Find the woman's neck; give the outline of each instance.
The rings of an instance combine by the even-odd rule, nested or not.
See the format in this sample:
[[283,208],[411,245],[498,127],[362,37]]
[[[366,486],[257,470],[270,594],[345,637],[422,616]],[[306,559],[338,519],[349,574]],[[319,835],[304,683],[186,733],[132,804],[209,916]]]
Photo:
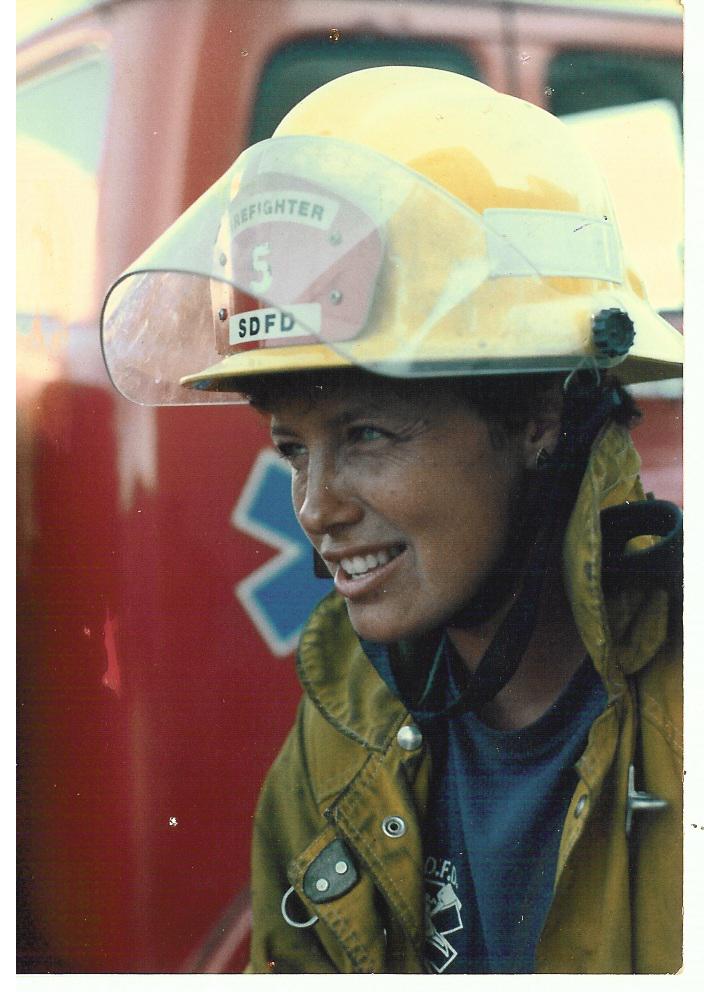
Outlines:
[[[489,725],[498,729],[519,729],[538,720],[558,698],[586,656],[586,652],[573,618],[560,577],[554,573],[547,576],[537,621],[530,643],[515,674],[496,696],[479,711],[480,718]],[[448,628],[448,635],[462,661],[471,672],[475,671],[508,610],[508,606],[490,621],[472,629]]]

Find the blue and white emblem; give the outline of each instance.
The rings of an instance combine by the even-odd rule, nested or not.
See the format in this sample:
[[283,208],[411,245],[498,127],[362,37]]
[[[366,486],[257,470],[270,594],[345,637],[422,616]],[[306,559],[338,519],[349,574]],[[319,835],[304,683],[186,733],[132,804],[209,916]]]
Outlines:
[[319,580],[313,575],[311,546],[297,521],[291,503],[290,488],[291,482],[290,467],[271,450],[265,449],[259,453],[231,517],[231,522],[235,527],[278,550],[279,554],[237,584],[234,592],[273,654],[283,657],[295,649],[302,629],[312,609],[332,587],[332,581]]

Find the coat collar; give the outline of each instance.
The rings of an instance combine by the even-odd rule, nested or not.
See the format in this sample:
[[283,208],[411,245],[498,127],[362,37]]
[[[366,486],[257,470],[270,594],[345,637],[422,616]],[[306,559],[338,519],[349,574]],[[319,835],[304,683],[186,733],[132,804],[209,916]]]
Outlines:
[[372,750],[385,751],[389,737],[405,716],[405,707],[392,693],[373,667],[365,654],[349,620],[344,599],[333,591],[318,605],[301,637],[297,661],[298,674],[303,687],[325,718],[342,732]]
[[625,675],[631,674],[648,663],[661,647],[667,635],[667,595],[659,590],[645,592],[628,588],[607,602],[601,588],[601,510],[613,505],[643,500],[645,495],[639,476],[640,458],[633,445],[629,432],[619,425],[609,424],[595,442],[565,535],[563,546],[563,577],[572,612],[584,644],[610,694],[618,694],[622,689]]

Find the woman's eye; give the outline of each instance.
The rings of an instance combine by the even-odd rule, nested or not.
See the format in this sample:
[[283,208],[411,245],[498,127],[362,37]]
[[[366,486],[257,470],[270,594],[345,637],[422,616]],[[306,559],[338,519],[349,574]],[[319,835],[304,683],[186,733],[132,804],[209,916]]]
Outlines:
[[292,463],[300,457],[303,451],[303,445],[293,442],[280,442],[275,445],[276,451],[281,458],[290,463]]
[[353,441],[368,442],[372,442],[389,436],[386,432],[372,425],[362,425],[352,428],[351,435]]

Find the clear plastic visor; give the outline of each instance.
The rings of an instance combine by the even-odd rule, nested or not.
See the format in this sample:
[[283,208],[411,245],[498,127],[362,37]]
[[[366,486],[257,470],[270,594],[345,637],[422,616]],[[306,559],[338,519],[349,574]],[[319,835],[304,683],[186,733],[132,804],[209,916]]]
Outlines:
[[[238,394],[209,391],[239,375],[289,369],[287,349],[322,344],[342,360],[378,373],[400,377],[469,374],[485,371],[537,371],[574,364],[575,341],[528,340],[510,315],[535,302],[548,310],[562,296],[551,276],[620,281],[622,264],[615,229],[591,219],[572,259],[566,261],[553,218],[541,218],[548,229],[539,246],[540,211],[532,211],[528,228],[516,211],[487,211],[481,215],[418,174],[374,152],[334,139],[283,136],[252,146],[111,288],[102,311],[101,332],[105,360],[114,385],[129,399],[148,405],[235,402]],[[259,364],[247,352],[266,351]],[[497,295],[497,279],[505,288]]]

